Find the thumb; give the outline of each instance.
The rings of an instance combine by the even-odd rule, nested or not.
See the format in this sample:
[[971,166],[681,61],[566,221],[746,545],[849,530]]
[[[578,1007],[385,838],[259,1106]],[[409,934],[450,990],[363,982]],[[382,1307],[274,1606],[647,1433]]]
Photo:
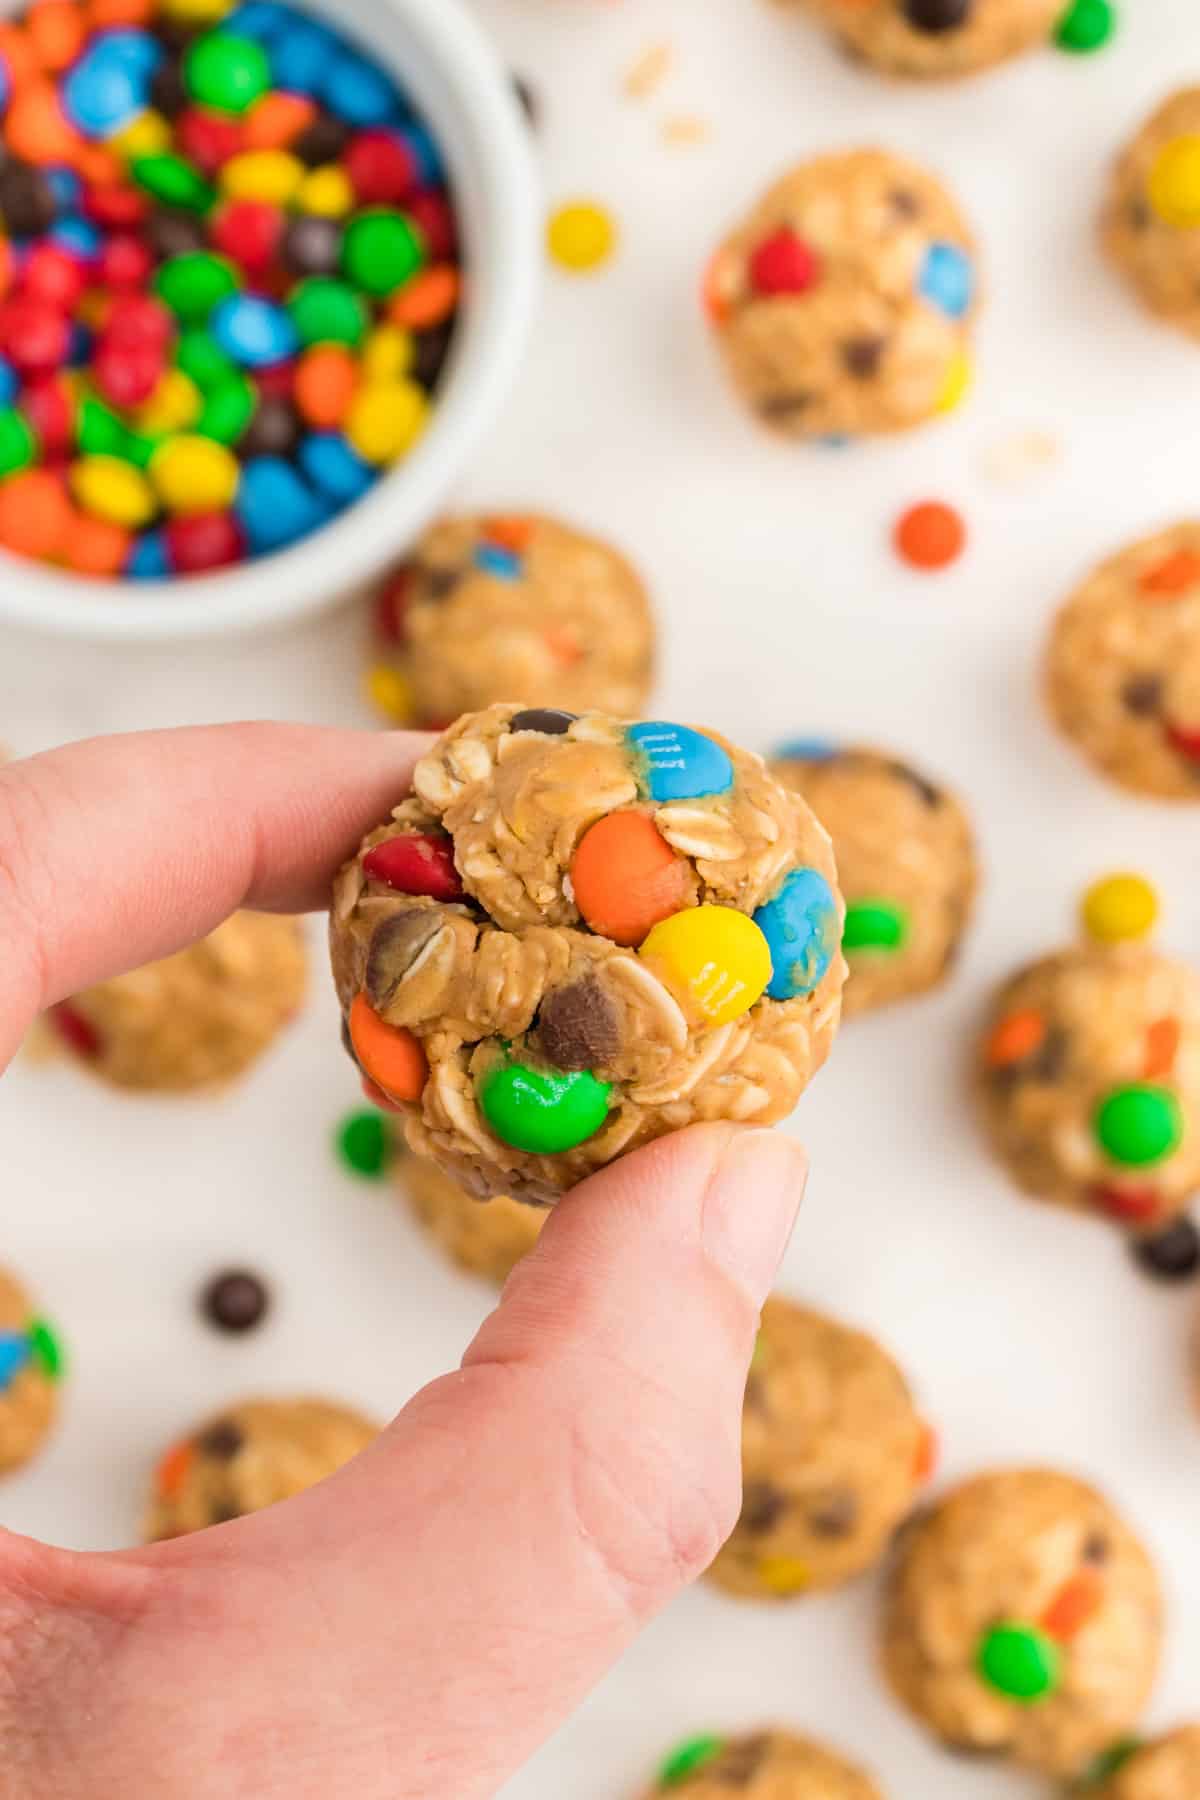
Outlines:
[[[73,1716],[88,1708],[87,1766],[115,1779],[147,1766],[179,1776],[160,1791],[199,1800],[228,1793],[229,1764],[212,1756],[213,1735],[239,1746],[238,1791],[264,1796],[352,1792],[361,1800],[484,1800],[500,1787],[622,1653],[644,1622],[710,1563],[736,1521],[740,1482],[740,1406],[759,1313],[792,1229],[807,1170],[801,1149],[781,1134],[705,1124],[654,1144],[594,1176],[562,1201],[455,1373],[422,1390],[372,1448],[330,1481],[281,1507],[139,1556],[140,1574],[155,1573],[141,1599],[138,1628],[94,1677],[102,1692],[73,1695]],[[144,1704],[167,1658],[172,1704],[158,1713]]]

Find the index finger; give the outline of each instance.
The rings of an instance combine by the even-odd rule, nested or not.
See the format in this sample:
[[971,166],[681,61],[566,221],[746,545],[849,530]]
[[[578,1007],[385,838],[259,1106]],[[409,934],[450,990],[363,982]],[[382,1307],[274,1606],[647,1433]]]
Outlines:
[[95,738],[0,768],[0,1069],[5,1065],[37,1012],[88,985],[168,954],[203,936],[240,907],[302,912],[323,905],[333,875],[364,834],[407,794],[414,764],[428,742],[417,734],[346,731],[262,722]]

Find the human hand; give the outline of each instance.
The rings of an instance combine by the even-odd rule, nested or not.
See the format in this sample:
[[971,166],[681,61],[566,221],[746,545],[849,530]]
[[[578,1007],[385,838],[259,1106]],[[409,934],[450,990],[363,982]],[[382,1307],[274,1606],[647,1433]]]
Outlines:
[[[322,1486],[270,1511],[149,1549],[82,1556],[0,1532],[0,1800],[101,1800],[153,1791],[156,1800],[333,1800],[485,1800],[568,1715],[652,1615],[710,1562],[738,1513],[741,1399],[759,1313],[791,1231],[806,1175],[802,1152],[783,1135],[711,1124],[662,1140],[600,1172],[563,1199],[456,1371],[419,1392],[370,1450]],[[421,738],[245,724],[94,740],[0,769],[0,1069],[40,1010],[78,990],[199,938],[240,906],[299,911],[323,905],[334,870],[406,790]]]

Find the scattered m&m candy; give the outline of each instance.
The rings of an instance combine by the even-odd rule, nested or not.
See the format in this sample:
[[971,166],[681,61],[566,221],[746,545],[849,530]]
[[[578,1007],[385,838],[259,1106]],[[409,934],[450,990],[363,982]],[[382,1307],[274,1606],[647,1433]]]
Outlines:
[[978,1648],[977,1667],[982,1679],[997,1692],[1021,1705],[1034,1705],[1050,1697],[1060,1685],[1062,1676],[1062,1652],[1052,1637],[1033,1624],[1009,1621],[998,1624],[985,1634]]
[[611,1088],[589,1071],[557,1072],[534,1068],[503,1054],[478,1081],[479,1106],[490,1128],[503,1142],[528,1153],[551,1155],[567,1152],[596,1134],[608,1116]]
[[1108,943],[1144,938],[1153,931],[1159,916],[1159,900],[1153,885],[1137,874],[1113,874],[1095,883],[1086,891],[1081,906],[1081,917],[1086,932],[1095,942]]
[[658,803],[699,798],[728,792],[734,781],[733,764],[726,751],[713,739],[688,727],[656,721],[635,724],[628,729],[627,737],[636,757],[639,776],[649,798]]
[[762,996],[772,978],[772,956],[766,935],[754,920],[730,907],[706,904],[684,910],[654,926],[638,950],[693,1022],[711,1026],[725,1025],[751,1009]]

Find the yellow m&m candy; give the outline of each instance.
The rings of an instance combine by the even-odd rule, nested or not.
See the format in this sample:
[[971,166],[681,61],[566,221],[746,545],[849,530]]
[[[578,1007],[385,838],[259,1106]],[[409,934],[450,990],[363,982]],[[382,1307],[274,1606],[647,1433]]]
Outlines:
[[638,951],[694,1022],[717,1027],[730,1022],[748,1011],[761,997],[772,977],[771,954],[763,932],[750,917],[732,908],[709,904],[681,911],[653,926]]
[[135,424],[138,431],[152,437],[184,430],[195,422],[202,409],[202,397],[197,386],[182,370],[172,369],[165,373],[152,393],[135,414]]
[[950,413],[957,409],[971,388],[973,377],[973,369],[970,357],[965,350],[959,349],[954,354],[948,366],[943,386],[937,401],[937,412]]
[[148,472],[166,509],[177,516],[195,515],[222,511],[231,505],[237,492],[240,478],[240,466],[232,451],[216,441],[196,435],[183,435],[167,441],[153,456]]
[[410,332],[396,326],[382,325],[373,331],[367,339],[362,352],[362,370],[367,383],[372,385],[391,382],[406,374],[411,368],[415,352],[414,340]]
[[1167,225],[1179,229],[1200,228],[1200,134],[1187,134],[1171,140],[1158,154],[1148,178],[1148,198],[1155,213]]
[[137,468],[118,457],[98,454],[81,458],[71,469],[70,484],[73,495],[84,511],[111,524],[127,528],[139,528],[147,524],[157,511],[155,496],[148,482]]
[[146,109],[108,141],[120,156],[131,162],[139,158],[157,155],[167,150],[172,142],[172,129],[166,118],[154,109]]
[[352,211],[356,201],[355,191],[345,170],[338,166],[330,164],[313,170],[303,181],[295,196],[295,202],[299,210],[305,213],[334,218],[341,217]]
[[350,443],[367,462],[377,465],[393,462],[408,450],[421,434],[428,416],[429,404],[424,390],[414,381],[402,379],[369,385],[361,388],[351,405],[346,419],[345,432]]
[[1085,931],[1095,942],[1112,943],[1146,937],[1153,929],[1159,917],[1159,903],[1155,889],[1144,877],[1130,873],[1113,874],[1093,884],[1084,895],[1081,911]]
[[283,150],[268,149],[243,152],[231,158],[222,168],[219,178],[221,188],[228,197],[282,206],[294,201],[308,173],[304,164],[295,156]]
[[398,724],[410,723],[414,715],[411,685],[401,672],[382,663],[369,668],[365,680],[367,697],[374,707]]
[[757,1569],[758,1580],[769,1592],[780,1597],[790,1596],[804,1591],[811,1585],[811,1574],[807,1565],[797,1558],[784,1556],[762,1558]]

